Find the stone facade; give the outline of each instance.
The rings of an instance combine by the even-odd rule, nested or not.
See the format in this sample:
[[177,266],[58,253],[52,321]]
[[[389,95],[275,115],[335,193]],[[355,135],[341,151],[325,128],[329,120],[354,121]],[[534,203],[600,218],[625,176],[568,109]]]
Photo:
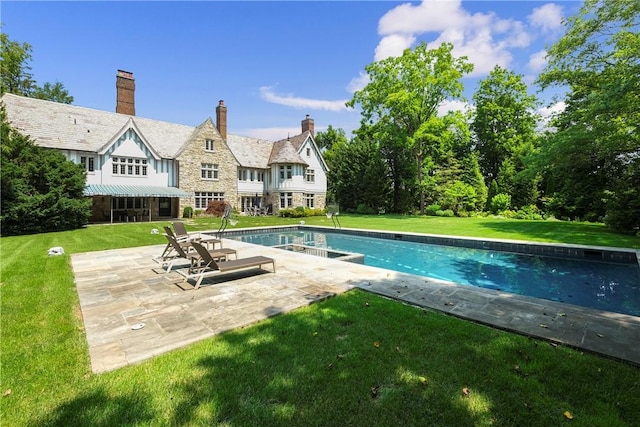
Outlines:
[[[207,119],[204,123],[197,128],[192,137],[185,145],[176,158],[179,178],[178,187],[189,192],[211,192],[224,193],[224,199],[231,202],[237,200],[238,190],[237,169],[239,164],[231,151],[213,123],[211,119]],[[203,179],[202,174],[202,164],[217,165],[218,177],[213,179]],[[184,208],[189,206],[195,209],[195,200],[191,198],[180,198],[178,211],[180,215]],[[213,150],[207,150],[207,140],[213,141]]]

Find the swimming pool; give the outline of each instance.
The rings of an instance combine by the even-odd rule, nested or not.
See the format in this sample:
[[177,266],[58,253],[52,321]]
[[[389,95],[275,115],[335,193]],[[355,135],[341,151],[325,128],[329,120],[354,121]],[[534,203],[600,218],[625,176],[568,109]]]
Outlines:
[[[301,245],[364,254],[364,264],[401,272],[490,289],[498,290],[613,312],[640,316],[640,268],[634,254],[616,262],[603,259],[618,259],[615,251],[605,256],[601,251],[587,249],[573,250],[569,246],[559,248],[569,256],[574,253],[580,253],[580,257],[542,256],[491,249],[482,249],[407,241],[406,235],[388,234],[386,238],[370,237],[353,232],[345,233],[300,229],[264,232],[244,232],[239,235],[227,237],[242,241],[266,246]],[[487,247],[487,241],[472,240],[470,246]],[[547,253],[555,253],[559,247],[550,246]],[[543,245],[532,245],[532,252]],[[525,246],[513,250],[525,250]]]

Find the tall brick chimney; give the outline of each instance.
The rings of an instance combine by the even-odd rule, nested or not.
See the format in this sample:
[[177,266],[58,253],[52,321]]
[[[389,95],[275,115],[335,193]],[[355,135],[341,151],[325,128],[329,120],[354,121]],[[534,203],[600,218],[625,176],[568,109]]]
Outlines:
[[224,140],[228,139],[227,138],[227,108],[224,103],[224,100],[219,100],[219,104],[216,108],[216,125],[219,132]]
[[122,70],[118,70],[116,79],[117,99],[116,112],[129,115],[135,115],[135,101],[134,97],[135,93],[135,83],[133,73]]
[[313,137],[314,136],[314,120],[310,118],[311,117],[307,114],[304,120],[303,119],[301,123],[302,129],[302,133],[309,131]]

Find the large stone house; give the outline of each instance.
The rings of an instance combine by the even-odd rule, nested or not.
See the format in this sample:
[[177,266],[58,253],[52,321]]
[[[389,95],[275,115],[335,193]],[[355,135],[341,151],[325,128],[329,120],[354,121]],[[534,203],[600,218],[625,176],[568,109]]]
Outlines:
[[314,140],[314,121],[307,115],[301,123],[301,134],[275,142],[249,137],[227,134],[227,108],[222,100],[216,108],[216,124],[210,117],[196,127],[143,118],[135,115],[135,83],[132,73],[118,70],[116,78],[116,113],[7,94],[1,97],[11,125],[42,147],[58,150],[69,160],[83,165],[87,172],[86,196],[93,198],[93,209],[90,221],[135,221],[179,217],[187,205],[196,210],[205,210],[211,200],[225,200],[241,213],[254,212],[257,206],[275,215],[282,209],[304,206],[323,209],[326,203],[326,164]]

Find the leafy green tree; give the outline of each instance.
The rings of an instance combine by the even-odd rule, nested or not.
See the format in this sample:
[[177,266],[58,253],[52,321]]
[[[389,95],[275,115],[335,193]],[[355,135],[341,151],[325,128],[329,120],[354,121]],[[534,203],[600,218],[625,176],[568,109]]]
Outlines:
[[426,197],[423,173],[425,161],[434,156],[440,141],[441,133],[449,129],[437,115],[437,109],[445,100],[462,99],[463,86],[461,82],[463,75],[472,71],[473,65],[467,61],[466,57],[454,58],[452,54],[453,45],[445,43],[434,49],[429,50],[424,42],[413,49],[406,49],[401,56],[388,58],[365,66],[371,81],[361,90],[356,92],[347,105],[353,107],[357,104],[361,106],[362,114],[361,127],[375,127],[376,137],[383,141],[382,146],[390,150],[394,157],[387,159],[391,163],[404,157],[401,152],[409,152],[413,158],[415,174],[408,182],[396,182],[397,177],[392,175],[394,193],[394,208],[399,208],[401,203],[399,190],[407,184],[408,190],[417,189],[420,200],[420,212],[424,214]]
[[639,196],[637,179],[640,168],[640,133],[637,128],[640,121],[640,16],[640,2],[628,0],[586,0],[580,12],[566,20],[566,34],[548,50],[548,66],[539,79],[543,87],[558,86],[569,89],[565,99],[566,108],[551,122],[554,128],[546,138],[537,162],[545,167],[545,179],[555,212],[577,218],[600,219],[604,216],[627,219],[607,223],[619,231],[634,233],[640,225]]
[[0,33],[0,95],[4,93],[11,93],[24,96],[29,96],[35,85],[29,64],[32,58],[32,47],[27,43],[21,43],[10,40],[6,33]]
[[442,199],[440,203],[443,209],[449,209],[456,213],[472,211],[476,208],[477,197],[475,189],[470,185],[458,180],[447,183],[447,184],[444,190]]
[[61,82],[57,82],[53,85],[47,81],[42,87],[35,87],[31,95],[34,99],[35,98],[46,100],[67,104],[71,104],[74,98],[70,95]]
[[475,202],[472,209],[478,211],[482,211],[486,204],[488,191],[479,166],[478,157],[476,153],[471,153],[462,159],[462,181],[472,187],[475,193]]
[[346,142],[347,138],[344,129],[340,128],[336,129],[331,125],[329,125],[326,131],[317,132],[314,139],[317,145],[320,150],[331,150],[334,144],[341,142]]
[[491,201],[494,196],[500,193],[498,185],[496,180],[494,179],[495,180],[491,180],[488,191],[486,204],[487,206],[491,206]]
[[388,169],[375,142],[367,141],[358,136],[349,141],[340,140],[332,146],[332,149],[327,151],[328,155],[325,159],[330,169],[328,177],[332,194],[343,210],[356,210],[359,205],[364,205],[371,211],[376,212],[380,208],[387,209],[390,186],[388,178]]
[[[476,109],[471,126],[475,137],[475,143],[479,156],[479,164],[487,184],[497,179],[502,191],[513,191],[514,187],[512,182],[516,173],[522,170],[522,161],[513,158],[524,155],[522,146],[532,146],[535,140],[535,132],[537,117],[534,110],[538,103],[536,97],[527,93],[527,86],[520,76],[497,65],[486,79],[482,80],[479,88],[475,93],[473,97]],[[508,176],[500,176],[501,173],[508,173]],[[516,200],[520,197],[514,194]]]
[[86,225],[91,212],[91,199],[83,196],[86,180],[86,172],[83,167],[65,159],[64,155],[56,151],[44,149],[35,145],[31,140],[9,125],[4,107],[0,107],[1,124],[0,135],[2,142],[2,149],[0,153],[1,194],[0,219],[2,236],[65,230],[76,228]]
[[32,59],[32,46],[27,43],[21,43],[10,40],[6,33],[0,33],[0,95],[8,93],[69,104],[73,103],[73,98],[59,81],[53,84],[47,82],[41,88],[37,85],[31,73],[31,67],[29,64]]

